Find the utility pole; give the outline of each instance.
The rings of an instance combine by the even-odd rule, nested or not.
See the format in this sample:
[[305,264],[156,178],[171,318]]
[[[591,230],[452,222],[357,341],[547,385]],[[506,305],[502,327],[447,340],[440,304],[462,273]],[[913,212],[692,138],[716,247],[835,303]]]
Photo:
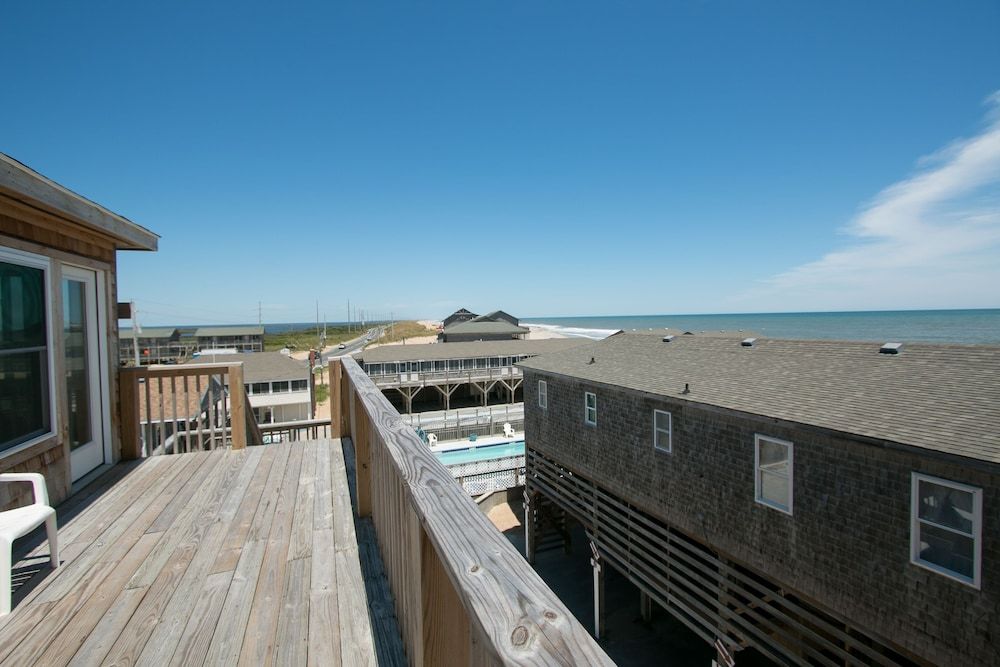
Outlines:
[[138,313],[136,305],[133,300],[130,304],[131,309],[133,337],[134,357],[135,366],[138,368],[140,365],[138,338],[142,331],[138,319]]
[[258,326],[262,326],[262,308],[261,301],[258,301]]
[[347,324],[348,332],[352,331],[351,330],[351,315],[350,304],[350,300],[348,297],[347,302]]
[[317,336],[319,341],[318,345],[319,349],[322,349],[322,341],[320,338],[320,325],[318,300],[317,298],[316,303],[316,322]]

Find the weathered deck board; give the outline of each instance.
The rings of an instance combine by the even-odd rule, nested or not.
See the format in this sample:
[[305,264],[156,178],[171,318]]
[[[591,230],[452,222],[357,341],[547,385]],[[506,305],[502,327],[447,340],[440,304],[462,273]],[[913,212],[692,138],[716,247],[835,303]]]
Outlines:
[[[40,566],[30,593],[14,594],[14,613],[4,618],[0,665],[47,664],[237,664],[374,664],[376,649],[368,620],[366,586],[362,580],[340,440],[325,440],[228,451],[164,456],[111,473],[113,483],[101,479],[67,504],[73,520],[59,530],[71,560],[56,571]],[[48,552],[44,541],[14,567],[35,567]]]

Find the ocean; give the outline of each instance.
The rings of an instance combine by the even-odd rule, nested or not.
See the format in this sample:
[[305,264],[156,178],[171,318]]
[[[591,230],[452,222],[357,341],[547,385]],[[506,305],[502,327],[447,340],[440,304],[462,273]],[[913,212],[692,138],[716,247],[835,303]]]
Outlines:
[[521,323],[546,327],[564,335],[600,339],[618,330],[637,330],[669,327],[689,331],[741,331],[774,338],[917,342],[976,344],[1000,344],[1000,309],[976,309],[972,310],[930,310],[841,312],[654,315],[584,317],[524,318]]

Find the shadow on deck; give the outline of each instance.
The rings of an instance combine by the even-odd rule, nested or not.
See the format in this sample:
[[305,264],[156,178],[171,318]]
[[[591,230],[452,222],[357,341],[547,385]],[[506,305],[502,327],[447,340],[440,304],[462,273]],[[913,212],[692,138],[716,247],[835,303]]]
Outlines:
[[13,613],[0,619],[1,664],[217,664],[223,662],[261,664],[405,664],[391,599],[370,525],[355,521],[347,470],[353,467],[353,448],[339,440],[319,440],[254,448],[162,456],[117,465],[57,508],[62,566],[54,571],[47,566],[48,546],[43,536],[31,536],[17,545]]

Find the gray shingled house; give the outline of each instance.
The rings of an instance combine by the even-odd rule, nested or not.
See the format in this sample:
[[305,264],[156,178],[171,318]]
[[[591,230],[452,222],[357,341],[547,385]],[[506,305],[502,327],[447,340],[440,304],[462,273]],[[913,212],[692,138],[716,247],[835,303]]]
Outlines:
[[222,327],[202,327],[197,329],[194,334],[198,350],[211,349],[235,349],[239,352],[264,352],[264,326],[224,326]]
[[622,572],[639,590],[644,614],[655,604],[671,612],[699,636],[731,653],[750,647],[784,664],[1000,664],[1000,347],[915,344],[900,347],[866,343],[619,334],[603,341],[522,361],[526,407],[528,556],[543,533],[568,514],[583,524],[598,556],[595,579],[606,565]]
[[494,341],[521,339],[528,333],[529,329],[519,326],[519,320],[511,315],[501,310],[494,311],[485,315],[476,315],[465,309],[460,309],[444,320],[443,329],[438,337],[439,342],[451,343],[455,342]]

